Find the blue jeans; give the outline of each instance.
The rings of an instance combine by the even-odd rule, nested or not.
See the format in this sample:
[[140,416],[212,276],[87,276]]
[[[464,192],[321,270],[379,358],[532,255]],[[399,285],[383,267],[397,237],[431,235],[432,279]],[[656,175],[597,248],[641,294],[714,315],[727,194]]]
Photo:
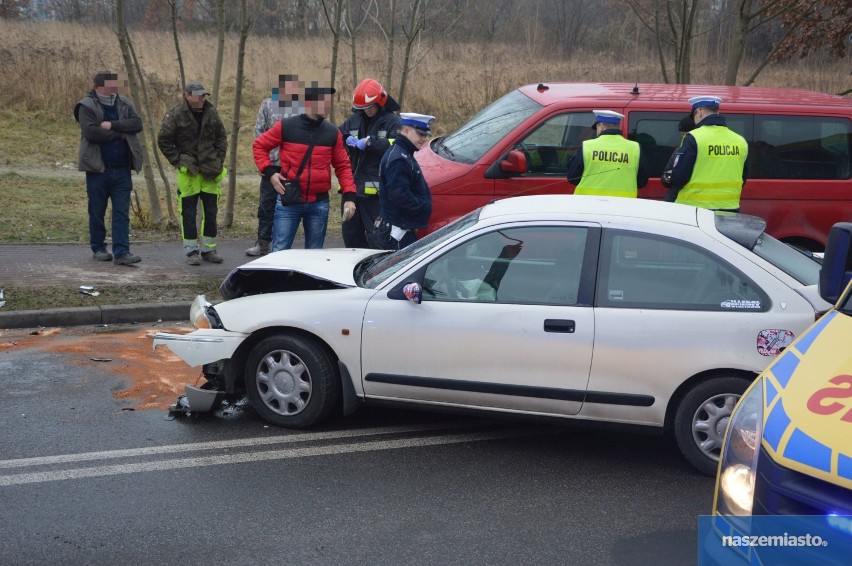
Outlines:
[[273,226],[272,247],[273,252],[291,248],[300,222],[303,224],[305,236],[305,249],[323,249],[329,213],[329,199],[308,203],[300,203],[283,206],[279,197],[276,202]]
[[111,201],[112,209],[111,229],[112,233],[112,255],[117,258],[129,253],[129,239],[130,221],[129,214],[132,185],[131,172],[129,168],[107,168],[104,173],[86,172],[86,185],[88,200],[88,205],[90,244],[92,251],[106,250],[106,236],[105,217],[108,201]]

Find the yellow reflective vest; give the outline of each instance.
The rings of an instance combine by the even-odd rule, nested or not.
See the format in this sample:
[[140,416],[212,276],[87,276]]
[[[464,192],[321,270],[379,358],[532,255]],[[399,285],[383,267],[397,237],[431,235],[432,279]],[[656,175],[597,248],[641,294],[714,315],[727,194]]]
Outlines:
[[747,142],[742,136],[721,125],[701,126],[690,133],[696,141],[697,149],[695,164],[689,181],[679,192],[675,202],[710,209],[739,209],[743,183],[743,171],[748,152]]
[[640,147],[637,142],[626,139],[620,135],[602,135],[596,138],[584,141],[582,145],[583,157],[583,175],[574,192],[579,195],[594,195],[628,197],[637,198],[637,179],[640,156]]

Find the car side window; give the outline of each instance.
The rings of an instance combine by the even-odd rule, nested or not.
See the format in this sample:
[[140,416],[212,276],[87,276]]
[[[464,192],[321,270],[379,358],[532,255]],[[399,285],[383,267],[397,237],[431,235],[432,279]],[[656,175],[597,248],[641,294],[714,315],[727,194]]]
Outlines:
[[525,176],[539,177],[544,176],[564,177],[569,162],[584,140],[590,138],[592,132],[590,127],[594,120],[592,112],[578,112],[561,114],[548,119],[540,125],[514,147],[524,153],[527,163],[527,172]]
[[767,311],[770,305],[768,297],[755,283],[719,257],[687,242],[659,236],[622,231],[606,231],[603,240],[596,304],[600,307],[753,312]]
[[497,303],[574,305],[577,301],[586,240],[589,231],[583,227],[540,226],[498,229],[476,237],[457,246],[430,264],[426,270],[423,285],[423,301],[455,301]]

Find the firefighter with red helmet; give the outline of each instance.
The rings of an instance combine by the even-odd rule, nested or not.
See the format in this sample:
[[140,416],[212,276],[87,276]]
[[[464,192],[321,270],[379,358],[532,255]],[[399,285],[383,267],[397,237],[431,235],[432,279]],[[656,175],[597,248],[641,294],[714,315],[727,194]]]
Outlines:
[[349,155],[357,191],[355,216],[341,224],[345,247],[368,248],[380,248],[373,236],[374,223],[380,212],[379,195],[380,172],[379,167],[382,156],[390,148],[399,132],[400,120],[396,113],[400,108],[399,104],[389,95],[378,81],[368,78],[361,81],[354,90],[352,106],[353,112],[340,127]]

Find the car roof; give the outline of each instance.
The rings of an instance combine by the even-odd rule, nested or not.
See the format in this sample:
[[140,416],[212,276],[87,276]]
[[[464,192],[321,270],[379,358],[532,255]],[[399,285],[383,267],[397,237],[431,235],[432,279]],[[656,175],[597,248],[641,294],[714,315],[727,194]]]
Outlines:
[[576,103],[585,99],[594,107],[607,107],[607,102],[616,103],[627,103],[634,100],[657,102],[668,102],[682,100],[684,109],[689,110],[688,98],[695,96],[710,95],[722,97],[722,113],[728,103],[783,105],[812,105],[852,107],[852,100],[844,97],[802,89],[684,84],[624,83],[557,83],[550,83],[526,85],[518,88],[522,93],[544,106],[563,102],[568,99]]
[[479,215],[480,220],[509,216],[524,216],[539,219],[557,219],[566,215],[578,221],[583,216],[589,216],[586,220],[593,221],[607,217],[632,218],[697,226],[697,214],[707,214],[711,226],[713,212],[691,206],[653,200],[583,195],[530,195],[503,199],[495,201],[483,208]]

